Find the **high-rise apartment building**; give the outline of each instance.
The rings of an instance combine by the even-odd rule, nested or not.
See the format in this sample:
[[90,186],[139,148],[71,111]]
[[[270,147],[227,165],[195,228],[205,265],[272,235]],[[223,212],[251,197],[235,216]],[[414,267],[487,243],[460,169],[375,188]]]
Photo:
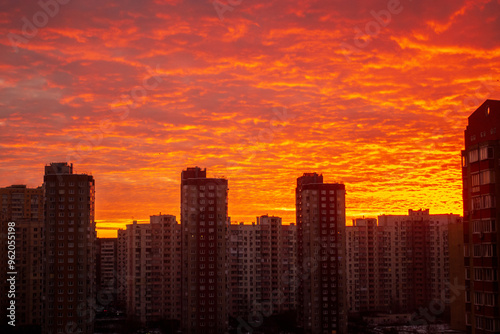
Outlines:
[[175,216],[162,214],[154,215],[150,217],[152,244],[151,243],[152,260],[151,264],[152,276],[152,298],[153,310],[161,310],[159,315],[162,319],[171,320],[181,320],[181,228],[177,221]]
[[181,212],[182,246],[182,328],[185,333],[225,333],[228,325],[228,293],[226,280],[228,273],[226,248],[228,228],[228,179],[206,177],[206,170],[195,167],[184,170],[181,175]]
[[487,100],[469,116],[465,134],[465,147],[462,154],[463,199],[464,217],[464,255],[466,294],[465,298],[466,306],[466,323],[467,333],[498,333],[500,329],[500,308],[499,301],[500,289],[498,243],[500,239],[499,230],[496,226],[500,214],[498,202],[500,198],[500,189],[497,182],[500,178],[500,100]]
[[[0,189],[0,231],[2,249],[0,251],[1,266],[5,269],[0,272],[0,296],[0,304],[2,319],[9,321],[7,314],[11,298],[7,298],[11,282],[6,280],[12,276],[7,272],[16,272],[15,293],[15,324],[18,329],[28,326],[32,328],[41,327],[43,320],[43,286],[45,269],[43,263],[45,256],[44,242],[43,187],[29,188],[24,185],[15,185]],[[8,255],[15,255],[14,270],[8,270]],[[15,242],[14,252],[8,254],[8,242]],[[8,235],[9,222],[13,228],[15,239]]]
[[12,221],[19,219],[43,219],[43,187],[29,188],[25,185],[13,185],[5,188],[0,188],[0,206],[3,217]]
[[126,231],[125,235],[126,241],[126,266],[127,270],[126,283],[126,313],[129,318],[144,324],[148,321],[153,320],[152,315],[153,308],[152,305],[152,256],[151,249],[152,245],[151,224],[137,224],[137,220],[132,223],[126,226]]
[[163,320],[181,320],[181,230],[175,216],[161,214],[150,216],[150,224],[137,224],[137,220],[127,226],[125,230],[118,230],[118,261],[124,269],[118,269],[118,280],[125,283],[121,294],[125,296],[126,302],[126,313],[129,318],[148,325]]
[[244,321],[248,321],[246,317],[252,313],[257,301],[256,280],[257,282],[257,255],[260,251],[260,247],[257,247],[257,236],[255,223],[249,224],[240,223],[238,224],[232,223],[229,228],[228,261],[229,270],[228,285],[230,292],[230,296],[228,314],[234,318],[243,317]]
[[96,236],[94,216],[95,204],[95,185],[94,178],[90,175],[73,173],[73,164],[61,163],[51,163],[45,170],[44,180],[45,230],[46,275],[45,286],[45,317],[44,332],[48,334],[65,333],[69,332],[93,334],[95,296],[96,292],[95,261]]
[[96,299],[97,305],[102,306],[107,312],[110,307],[116,307],[117,305],[116,298],[117,300],[117,285],[118,281],[117,276],[117,238],[96,238],[96,292],[97,290]]
[[347,304],[349,313],[356,313],[362,311],[381,311],[388,307],[389,300],[383,300],[385,289],[390,287],[385,287],[387,271],[390,267],[385,268],[387,259],[385,250],[387,249],[387,236],[384,240],[384,231],[378,231],[377,220],[372,218],[354,220],[352,226],[346,226],[346,258]]
[[450,288],[452,291],[450,294],[450,327],[451,329],[464,332],[466,330],[465,319],[465,285],[464,248],[464,243],[463,220],[461,219],[456,222],[452,222],[448,227],[449,260],[450,264]]
[[281,217],[265,216],[257,217],[257,223],[247,224],[230,224],[228,258],[230,270],[229,275],[229,288],[230,292],[229,313],[234,318],[240,317],[247,323],[252,321],[251,316],[265,309],[267,315],[280,313],[295,310],[296,306],[295,288],[295,267],[296,257],[295,253],[296,233],[295,225],[282,225]]
[[117,280],[116,284],[117,288],[117,308],[122,311],[127,309],[127,280],[128,274],[127,249],[127,233],[126,229],[119,229],[117,232]]
[[323,183],[323,176],[315,173],[306,173],[297,179],[296,196],[297,234],[297,273],[299,281],[298,295],[298,317],[299,325],[303,326],[306,333],[347,333],[346,291],[345,278],[345,185],[336,183],[332,184]]
[[449,228],[462,222],[459,215],[447,214],[430,215],[428,210],[409,210],[409,215],[383,215],[378,217],[378,225],[376,219],[356,219],[351,226],[347,226],[347,266],[348,302],[349,312],[411,312],[430,306],[440,311],[431,316],[442,316],[449,310],[450,290],[450,257]]

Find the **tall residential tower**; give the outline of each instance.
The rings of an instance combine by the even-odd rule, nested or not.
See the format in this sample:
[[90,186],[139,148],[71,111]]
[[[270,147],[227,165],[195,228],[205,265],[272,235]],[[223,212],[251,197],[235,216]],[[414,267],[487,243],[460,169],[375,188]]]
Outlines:
[[464,216],[464,256],[466,292],[466,321],[467,333],[498,333],[500,329],[500,310],[499,299],[500,291],[498,245],[500,239],[499,230],[496,226],[500,214],[498,202],[500,198],[500,190],[498,180],[500,181],[500,101],[494,100],[486,100],[476,111],[469,116],[468,123],[465,133],[465,148],[462,153],[463,200]]
[[315,173],[306,173],[297,179],[296,198],[297,240],[298,298],[298,317],[299,325],[303,326],[306,333],[347,333],[347,319],[345,261],[345,185],[340,183],[329,184],[323,183],[323,176]]
[[228,230],[228,179],[206,177],[206,170],[195,167],[183,171],[181,175],[181,202],[182,258],[182,325],[183,331],[189,334],[194,333],[225,333],[227,328],[228,299],[227,278],[228,274],[226,249]]
[[96,292],[95,262],[96,236],[94,216],[95,206],[95,187],[94,178],[90,175],[73,173],[73,166],[66,163],[52,163],[45,167],[44,185],[45,193],[44,197],[45,209],[45,252],[46,256],[45,305],[45,326],[44,333],[76,333],[93,334],[95,296]]

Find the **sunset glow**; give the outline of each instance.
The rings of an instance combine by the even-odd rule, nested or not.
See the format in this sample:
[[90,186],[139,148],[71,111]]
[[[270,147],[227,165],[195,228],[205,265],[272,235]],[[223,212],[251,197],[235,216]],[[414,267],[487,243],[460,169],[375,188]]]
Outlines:
[[193,166],[207,168],[208,177],[226,177],[229,181],[229,215],[232,221],[252,222],[260,214],[280,215],[285,223],[295,222],[295,180],[305,172],[323,173],[325,182],[345,182],[348,220],[357,217],[375,217],[380,214],[406,214],[408,209],[429,208],[431,213],[462,213],[460,155],[467,118],[485,99],[500,99],[500,0],[466,0],[433,2],[404,0],[314,1],[149,1],[71,1],[48,10],[31,1],[3,1],[0,20],[3,33],[0,38],[0,181],[2,188],[13,184],[42,185],[44,164],[65,161],[74,163],[76,173],[93,173],[96,185],[96,216],[99,237],[115,236],[117,229],[134,220],[145,221],[158,212],[180,216],[180,176],[183,169]]

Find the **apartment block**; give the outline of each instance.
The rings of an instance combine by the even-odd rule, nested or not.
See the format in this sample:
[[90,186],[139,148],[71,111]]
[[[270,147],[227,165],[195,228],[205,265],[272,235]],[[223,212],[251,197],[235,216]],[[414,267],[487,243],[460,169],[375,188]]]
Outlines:
[[95,181],[91,175],[73,173],[73,164],[61,163],[52,163],[45,167],[44,183],[45,239],[46,268],[45,293],[45,316],[44,333],[64,333],[71,332],[93,334],[96,288],[95,256],[96,244],[96,234],[94,217],[95,205]]
[[448,235],[450,267],[450,287],[451,291],[450,296],[450,327],[451,329],[464,332],[466,329],[465,320],[465,281],[464,250],[464,239],[463,220],[457,220],[456,222],[452,222],[448,227]]
[[460,215],[446,214],[429,215],[429,210],[409,210],[409,215],[383,215],[378,217],[378,225],[376,219],[356,219],[351,226],[347,226],[347,255],[348,305],[350,313],[369,312],[413,312],[422,307],[430,307],[441,310],[435,316],[443,315],[449,311],[450,289],[449,227],[461,223]]
[[152,245],[151,224],[138,224],[136,220],[132,222],[134,223],[126,225],[126,244],[127,248],[126,255],[127,277],[126,290],[126,313],[129,318],[140,322],[144,324],[149,321],[153,320],[152,315],[153,310],[152,303],[152,256],[151,249]]
[[[0,258],[3,269],[0,273],[0,291],[1,295],[0,304],[2,318],[8,321],[7,312],[11,298],[7,298],[10,285],[7,280],[10,276],[7,272],[16,272],[16,290],[14,299],[16,303],[16,327],[21,328],[29,326],[33,328],[41,328],[43,321],[43,285],[45,281],[45,270],[44,265],[45,255],[44,242],[43,187],[29,188],[25,185],[13,185],[5,188],[0,188],[0,235],[2,247],[0,251]],[[8,255],[15,255],[15,270],[8,270]],[[15,232],[14,236],[8,236],[9,221]],[[13,252],[8,254],[8,240],[12,248]]]
[[305,173],[297,179],[296,196],[297,234],[297,273],[299,280],[299,287],[297,291],[298,313],[298,324],[304,328],[306,333],[347,333],[345,254],[345,185],[337,183],[328,184],[323,182],[323,176],[316,173]]
[[464,217],[463,231],[464,239],[465,292],[465,316],[467,333],[498,333],[500,329],[500,307],[498,298],[500,291],[498,244],[500,237],[496,222],[499,221],[499,209],[500,189],[497,182],[500,178],[500,100],[487,100],[468,117],[468,122],[464,135],[465,147],[462,154],[463,201]]
[[1,213],[4,218],[15,222],[18,219],[32,219],[36,220],[44,218],[43,213],[43,187],[29,188],[25,185],[13,185],[5,188],[0,188],[0,201]]
[[195,167],[182,171],[181,178],[181,211],[182,245],[182,328],[184,333],[225,333],[228,325],[228,302],[229,294],[227,282],[228,270],[227,254],[226,250],[229,225],[228,212],[228,179],[206,177],[206,169]]
[[280,217],[264,215],[256,218],[257,223],[247,224],[231,224],[229,234],[229,246],[228,259],[230,268],[229,279],[230,298],[229,303],[229,314],[235,318],[242,317],[244,321],[251,322],[251,316],[265,309],[267,314],[277,314],[296,309],[295,287],[296,261],[295,249],[296,237],[296,230],[295,225],[283,225]]
[[97,304],[106,310],[110,307],[116,307],[117,293],[117,285],[118,281],[117,276],[117,238],[97,238],[96,243],[96,288],[97,292],[96,299]]
[[117,304],[117,308],[122,311],[127,309],[127,280],[128,274],[127,241],[127,233],[126,229],[119,229],[117,232],[117,260],[116,258],[117,266],[117,280],[116,284],[117,290],[117,294],[116,298]]
[[164,319],[180,321],[181,317],[181,228],[177,221],[175,216],[162,214],[154,215],[150,217],[152,240],[151,248],[152,256],[152,299],[153,309],[161,310],[157,315]]
[[150,223],[139,224],[135,221],[127,225],[125,230],[118,230],[117,247],[117,262],[119,266],[117,273],[118,281],[116,290],[120,291],[118,299],[119,305],[125,303],[125,309],[128,318],[148,325],[164,320],[181,320],[181,230],[175,216],[161,214],[150,216]]
[[349,313],[355,313],[373,310],[381,311],[386,309],[389,305],[390,301],[384,299],[386,289],[390,288],[385,278],[390,267],[387,264],[390,258],[390,253],[386,251],[386,245],[387,239],[384,239],[384,232],[378,230],[377,219],[371,218],[366,219],[355,219],[352,226],[346,226],[346,249],[347,253],[346,260],[347,294],[347,302]]

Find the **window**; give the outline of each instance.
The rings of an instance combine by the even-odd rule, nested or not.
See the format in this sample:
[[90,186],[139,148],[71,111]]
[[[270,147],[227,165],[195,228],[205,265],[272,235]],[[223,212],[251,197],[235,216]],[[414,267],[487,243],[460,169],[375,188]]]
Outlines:
[[482,268],[475,268],[474,271],[474,279],[478,281],[482,281],[483,279],[483,275]]
[[483,294],[479,292],[475,292],[474,295],[474,301],[475,305],[482,305],[483,303]]
[[484,318],[483,325],[485,330],[492,331],[495,329],[494,322],[494,320],[490,318]]
[[478,160],[478,150],[474,149],[474,150],[469,151],[469,161],[470,163],[477,162]]
[[490,306],[495,306],[495,298],[494,294],[487,293],[486,292],[484,296],[485,301],[485,305]]
[[481,231],[481,221],[475,221],[471,222],[473,223],[473,233],[480,233]]
[[493,158],[493,148],[491,147],[487,147],[485,146],[480,148],[480,154],[479,152],[480,158],[480,160],[491,159]]
[[473,256],[476,257],[481,257],[482,253],[481,255],[481,245],[474,245],[473,250]]
[[471,177],[472,181],[472,185],[473,187],[481,185],[480,184],[480,177],[479,173],[474,173],[476,174],[472,174]]
[[483,256],[487,257],[491,257],[494,256],[495,250],[495,245],[489,244],[485,244],[483,245],[482,246]]
[[493,170],[484,170],[486,171],[481,171],[480,176],[480,183],[481,185],[493,183],[495,182],[494,177],[495,175]]
[[495,199],[493,195],[486,195],[484,196],[483,197],[483,208],[494,208],[495,206]]
[[470,201],[472,201],[471,205],[473,210],[477,210],[481,209],[481,197],[475,197]]

